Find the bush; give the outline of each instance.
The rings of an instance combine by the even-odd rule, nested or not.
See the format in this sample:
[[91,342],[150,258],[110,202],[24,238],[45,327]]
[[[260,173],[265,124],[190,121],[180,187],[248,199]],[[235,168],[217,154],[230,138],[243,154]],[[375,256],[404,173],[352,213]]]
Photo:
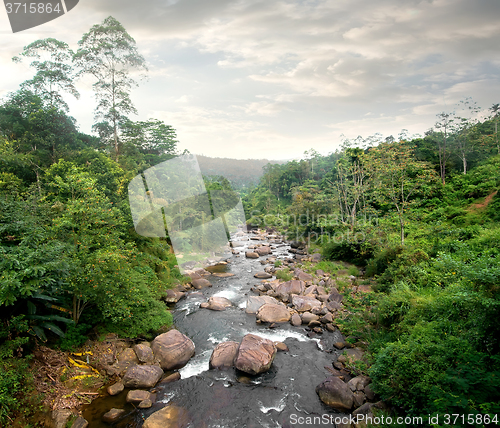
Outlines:
[[371,243],[367,241],[361,241],[359,242],[346,240],[341,242],[330,242],[323,247],[322,255],[328,260],[337,260],[346,261],[361,266],[366,266],[367,262],[373,255],[373,247]]
[[286,281],[290,281],[293,277],[293,274],[291,273],[289,268],[285,268],[285,269],[276,270],[275,274],[276,278],[286,282]]
[[76,325],[74,324],[68,325],[68,327],[64,337],[60,339],[59,344],[59,348],[63,351],[75,351],[88,340],[86,334],[92,326],[84,323],[80,323]]

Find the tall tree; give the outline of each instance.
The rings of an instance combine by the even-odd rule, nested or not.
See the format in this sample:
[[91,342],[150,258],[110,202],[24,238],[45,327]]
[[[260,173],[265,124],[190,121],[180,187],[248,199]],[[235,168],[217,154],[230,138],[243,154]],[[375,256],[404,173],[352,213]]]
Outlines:
[[474,151],[476,140],[473,135],[473,132],[478,122],[477,115],[480,109],[470,96],[460,101],[458,105],[460,109],[459,115],[457,115],[456,128],[456,142],[457,154],[462,162],[463,169],[462,170],[463,174],[467,173],[468,162],[470,154]]
[[495,133],[495,138],[498,154],[500,154],[500,147],[498,139],[498,118],[500,114],[500,105],[499,103],[495,103],[490,108],[492,120],[494,121]]
[[425,184],[430,182],[433,178],[434,174],[427,164],[423,162],[416,161],[414,155],[414,148],[404,141],[400,141],[391,144],[383,143],[369,151],[369,163],[374,172],[374,185],[377,191],[376,194],[391,204],[396,209],[399,221],[400,229],[400,238],[401,246],[404,246],[405,234],[405,227],[407,219],[407,214],[411,199],[415,192]]
[[36,73],[33,79],[26,81],[21,85],[22,89],[31,90],[43,100],[49,107],[53,107],[67,111],[69,110],[67,103],[64,101],[59,91],[65,92],[79,98],[79,94],[74,84],[74,69],[71,63],[74,54],[66,43],[52,38],[38,40],[24,47],[23,51],[19,56],[13,57],[13,62],[21,62],[23,57],[35,59],[31,62],[30,66],[36,69]]
[[119,139],[118,132],[120,124],[124,123],[128,114],[137,112],[130,98],[130,90],[138,84],[131,76],[132,71],[146,71],[145,59],[138,52],[135,40],[130,36],[122,25],[114,18],[110,16],[104,20],[102,24],[94,25],[89,32],[84,34],[82,38],[78,43],[79,48],[74,57],[75,62],[81,70],[80,74],[90,74],[97,80],[93,85],[98,103],[95,113],[95,119],[103,121],[94,125],[94,129],[98,129],[101,135],[107,134],[103,130],[108,128],[108,132],[112,137],[116,160],[119,155]]
[[141,152],[145,154],[161,156],[162,155],[175,155],[176,152],[177,140],[176,132],[174,128],[157,119],[148,119],[150,120],[134,122],[130,121],[125,122],[121,128],[122,132],[122,140],[127,143],[131,144]]
[[[433,136],[437,137],[434,140],[438,146],[438,150],[440,169],[440,174],[441,180],[443,185],[445,185],[446,169],[446,163],[450,156],[448,144],[450,129],[454,120],[453,117],[454,113],[441,112],[437,115],[438,119],[434,127],[439,133]],[[431,130],[427,135],[430,135],[434,132]]]

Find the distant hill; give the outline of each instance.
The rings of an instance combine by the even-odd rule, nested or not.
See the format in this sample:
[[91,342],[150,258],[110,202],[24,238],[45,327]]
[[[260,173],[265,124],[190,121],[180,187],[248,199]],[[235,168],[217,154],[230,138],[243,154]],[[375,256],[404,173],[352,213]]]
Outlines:
[[256,185],[263,174],[263,167],[269,163],[276,164],[284,163],[284,161],[270,161],[266,159],[245,159],[247,160],[224,158],[214,158],[201,155],[197,155],[198,162],[203,175],[208,176],[221,175],[228,179],[232,184],[233,188],[238,189],[246,188],[252,185]]

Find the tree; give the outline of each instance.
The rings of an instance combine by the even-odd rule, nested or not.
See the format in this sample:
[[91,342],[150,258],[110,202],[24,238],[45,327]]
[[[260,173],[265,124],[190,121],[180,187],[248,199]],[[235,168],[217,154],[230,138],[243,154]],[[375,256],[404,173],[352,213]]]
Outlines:
[[374,185],[377,191],[376,194],[392,204],[396,209],[399,221],[400,229],[400,238],[401,246],[404,246],[404,242],[406,215],[409,206],[411,202],[411,198],[416,190],[433,179],[433,172],[426,163],[416,161],[414,157],[414,148],[404,141],[400,141],[392,144],[382,143],[377,147],[370,149],[368,162],[372,167],[374,171]]
[[165,154],[169,157],[176,155],[177,143],[177,138],[175,129],[171,126],[157,119],[148,119],[150,120],[137,122],[127,121],[121,126],[122,134],[121,141],[125,144],[130,144],[141,153],[162,158]]
[[13,58],[13,62],[21,62],[22,57],[31,58],[35,60],[29,65],[37,70],[33,79],[25,81],[21,86],[22,89],[31,90],[43,100],[49,107],[53,107],[67,111],[69,110],[67,103],[64,101],[59,91],[67,92],[78,99],[79,94],[74,84],[74,70],[71,64],[71,61],[74,54],[66,43],[52,38],[38,40],[23,48],[23,52],[18,56]]
[[[437,116],[439,120],[436,122],[435,127],[440,134],[435,135],[435,141],[438,147],[438,151],[440,168],[440,174],[441,180],[443,185],[445,185],[446,169],[446,163],[450,156],[448,144],[448,139],[451,126],[454,120],[453,117],[454,113],[441,112]],[[432,134],[432,130],[427,134],[428,135]]]
[[500,147],[498,139],[498,118],[500,114],[500,104],[498,103],[494,103],[490,109],[490,110],[492,114],[492,118],[494,122],[495,130],[495,138],[498,154],[500,154]]
[[98,103],[95,113],[96,120],[102,119],[103,121],[94,125],[94,129],[99,131],[101,135],[112,135],[115,158],[118,159],[119,153],[119,139],[118,132],[120,125],[126,121],[126,115],[137,112],[130,98],[131,87],[137,86],[136,81],[130,77],[132,71],[147,70],[144,58],[138,52],[135,41],[127,32],[123,26],[114,18],[110,16],[104,20],[102,24],[93,26],[87,34],[86,32],[78,43],[79,47],[73,61],[80,67],[80,74],[91,74],[96,80],[93,86]]
[[475,102],[469,97],[468,97],[458,103],[461,107],[462,115],[457,117],[456,128],[456,136],[457,152],[458,156],[462,162],[463,170],[462,169],[463,175],[467,173],[468,160],[470,153],[474,151],[475,147],[475,140],[473,137],[473,131],[478,122],[477,118],[475,117],[479,111],[479,108]]

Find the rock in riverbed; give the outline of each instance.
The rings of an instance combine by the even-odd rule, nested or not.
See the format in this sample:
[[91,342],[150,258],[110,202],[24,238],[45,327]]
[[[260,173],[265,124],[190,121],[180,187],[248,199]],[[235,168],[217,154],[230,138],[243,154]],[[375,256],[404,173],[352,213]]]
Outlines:
[[243,338],[239,347],[238,352],[235,358],[235,367],[239,370],[249,374],[255,375],[269,370],[275,357],[277,350],[275,345],[272,341],[253,334],[246,334]]
[[156,337],[152,343],[151,348],[153,351],[155,357],[160,363],[162,370],[171,370],[183,367],[195,353],[195,346],[191,339],[174,329],[173,329]]

